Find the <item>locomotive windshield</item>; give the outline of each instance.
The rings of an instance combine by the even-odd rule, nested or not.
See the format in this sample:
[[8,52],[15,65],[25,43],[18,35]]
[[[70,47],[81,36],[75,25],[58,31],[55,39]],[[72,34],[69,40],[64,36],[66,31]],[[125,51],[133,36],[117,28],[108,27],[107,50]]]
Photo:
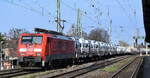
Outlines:
[[22,39],[22,43],[25,44],[41,44],[42,42],[42,36],[23,36]]

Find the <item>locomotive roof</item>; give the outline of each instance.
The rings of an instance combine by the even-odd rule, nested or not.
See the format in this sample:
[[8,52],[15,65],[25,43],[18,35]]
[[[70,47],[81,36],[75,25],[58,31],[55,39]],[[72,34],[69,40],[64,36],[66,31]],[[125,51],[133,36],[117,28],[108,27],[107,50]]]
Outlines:
[[[66,40],[72,40],[72,38],[64,35],[58,35],[52,34],[52,36],[50,37],[55,38]],[[48,35],[50,33],[22,33],[23,36],[31,36],[33,35],[40,36],[38,35],[42,36],[43,34],[47,34]]]
[[53,38],[56,38],[66,40],[72,40],[72,38],[70,37],[65,36],[61,35],[53,35]]
[[35,28],[34,31],[40,33],[52,34],[59,35],[63,35],[63,33],[58,32],[50,30],[43,29],[39,28]]

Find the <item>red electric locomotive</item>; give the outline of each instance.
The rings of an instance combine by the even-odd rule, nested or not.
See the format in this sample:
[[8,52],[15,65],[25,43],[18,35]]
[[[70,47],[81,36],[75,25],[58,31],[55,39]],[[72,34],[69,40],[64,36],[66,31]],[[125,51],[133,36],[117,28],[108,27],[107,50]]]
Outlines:
[[37,33],[31,33],[33,34],[27,33],[23,33],[19,39],[18,52],[19,60],[19,64],[22,66],[40,66],[45,67],[49,66],[53,64],[54,65],[58,63],[60,63],[66,61],[73,59],[75,55],[75,50],[74,41],[69,37],[68,37],[56,32],[42,29],[36,28]]

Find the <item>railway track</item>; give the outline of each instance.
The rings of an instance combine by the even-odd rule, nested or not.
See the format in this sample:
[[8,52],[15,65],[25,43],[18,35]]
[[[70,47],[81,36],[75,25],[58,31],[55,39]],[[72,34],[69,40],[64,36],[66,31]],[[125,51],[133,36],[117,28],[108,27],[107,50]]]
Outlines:
[[104,67],[112,64],[120,61],[124,59],[130,57],[128,56],[124,56],[120,57],[116,57],[118,58],[104,60],[103,62],[97,62],[94,64],[88,67],[83,68],[75,70],[69,72],[63,73],[53,76],[49,77],[50,78],[72,78],[80,76],[87,73],[91,71],[93,71],[99,68],[103,68]]
[[31,70],[27,70],[23,68],[18,68],[16,69],[4,70],[0,71],[0,78],[8,78],[17,76],[24,75],[37,72],[40,72],[42,70],[35,70],[37,71],[33,70],[29,69]]
[[143,57],[135,57],[137,58],[133,58],[135,59],[133,60],[121,68],[111,76],[108,78],[137,78],[137,75],[141,65],[143,61]]
[[19,68],[17,69],[4,70],[0,71],[0,78],[8,78],[12,77],[26,74],[31,73],[27,71],[22,70],[24,69]]

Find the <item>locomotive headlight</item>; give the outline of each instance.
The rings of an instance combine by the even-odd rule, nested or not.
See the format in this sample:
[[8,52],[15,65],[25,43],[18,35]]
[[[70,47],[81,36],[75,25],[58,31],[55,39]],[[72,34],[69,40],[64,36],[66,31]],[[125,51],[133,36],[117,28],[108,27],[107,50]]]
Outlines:
[[20,52],[26,52],[28,50],[25,48],[20,48]]
[[24,56],[26,54],[24,53],[20,53],[21,56]]
[[41,56],[41,53],[36,53],[37,56]]
[[37,52],[41,52],[43,50],[39,48],[35,48],[34,51]]

